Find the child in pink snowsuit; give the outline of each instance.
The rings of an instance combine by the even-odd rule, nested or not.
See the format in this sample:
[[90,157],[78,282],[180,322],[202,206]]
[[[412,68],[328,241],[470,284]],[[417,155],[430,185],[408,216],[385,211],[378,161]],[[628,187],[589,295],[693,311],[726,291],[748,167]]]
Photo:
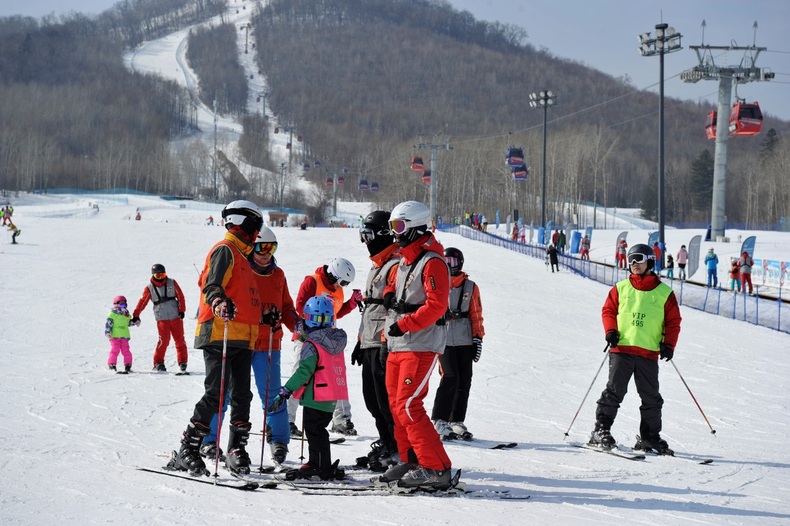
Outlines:
[[125,374],[131,372],[133,358],[129,347],[130,333],[129,328],[131,316],[127,308],[127,301],[125,296],[116,296],[113,301],[113,307],[107,318],[105,326],[105,336],[109,339],[111,347],[108,359],[108,367],[111,371],[115,371],[119,353],[123,356],[124,366],[124,370],[120,373]]

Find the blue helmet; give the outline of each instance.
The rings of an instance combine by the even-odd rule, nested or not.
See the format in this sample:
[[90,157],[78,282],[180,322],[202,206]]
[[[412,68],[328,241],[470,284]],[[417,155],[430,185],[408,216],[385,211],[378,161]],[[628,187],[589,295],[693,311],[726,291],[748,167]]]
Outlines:
[[304,306],[303,315],[305,325],[309,328],[317,328],[330,327],[334,325],[335,312],[333,304],[329,299],[323,296],[316,296],[309,299]]

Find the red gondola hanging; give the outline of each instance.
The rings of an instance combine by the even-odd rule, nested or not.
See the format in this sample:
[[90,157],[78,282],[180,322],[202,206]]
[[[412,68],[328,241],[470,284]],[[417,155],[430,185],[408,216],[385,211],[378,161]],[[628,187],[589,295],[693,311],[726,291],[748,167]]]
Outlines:
[[422,182],[426,183],[430,183],[431,181],[431,170],[427,169],[423,170],[422,177]]
[[525,160],[523,150],[520,148],[514,147],[510,146],[512,147],[508,147],[506,155],[506,165],[513,167],[518,167],[524,164]]
[[378,192],[379,190],[379,184],[376,182],[372,182],[370,185],[370,191],[373,192]]
[[332,177],[327,177],[326,180],[326,186],[328,187],[332,187],[334,183]]
[[411,162],[411,170],[416,171],[422,171],[424,167],[422,158],[418,156],[413,156]]
[[337,181],[339,186],[340,185],[344,185],[345,181],[345,177],[343,176],[338,176]]
[[706,135],[708,139],[714,140],[716,137],[717,115],[717,110],[712,110],[707,114],[707,118],[705,128]]
[[287,142],[286,147],[287,150],[291,150],[292,147],[291,142]]
[[368,181],[365,179],[360,179],[358,185],[358,189],[362,191],[368,190],[369,186],[368,185]]
[[523,181],[527,179],[529,172],[529,168],[524,164],[520,165],[520,166],[512,168],[512,176],[514,181]]
[[738,101],[733,107],[731,111],[729,123],[729,136],[753,136],[760,133],[763,121],[763,116],[758,102],[749,103]]

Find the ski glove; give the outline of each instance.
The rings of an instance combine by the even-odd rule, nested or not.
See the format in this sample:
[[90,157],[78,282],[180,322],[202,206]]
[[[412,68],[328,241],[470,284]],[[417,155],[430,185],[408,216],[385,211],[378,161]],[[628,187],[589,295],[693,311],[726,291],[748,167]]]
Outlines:
[[130,321],[130,325],[139,326],[141,322],[139,317],[135,316],[136,317],[132,317]]
[[400,328],[397,322],[396,322],[389,326],[388,335],[392,337],[399,337],[405,335],[404,331]]
[[179,318],[183,320],[185,315],[185,313],[183,312],[179,312],[178,315]]
[[235,316],[236,310],[235,306],[231,299],[221,295],[219,295],[213,300],[211,305],[214,315],[226,321],[232,320]]
[[473,344],[475,347],[475,354],[473,360],[474,362],[478,362],[481,356],[482,350],[482,339],[478,337],[473,337]]
[[360,289],[354,289],[351,296],[351,300],[355,301],[355,306],[357,306],[361,312],[364,308],[364,299],[362,293]]
[[358,341],[355,346],[351,354],[351,365],[362,365],[362,352],[360,346],[360,342]]
[[265,312],[263,314],[261,322],[273,328],[277,326],[282,316],[280,310],[275,306],[273,306]]
[[385,374],[389,351],[388,350],[388,346],[386,342],[383,342],[380,348],[379,357],[379,362],[381,366],[381,372],[383,376]]
[[664,360],[669,361],[673,359],[674,352],[673,348],[668,345],[664,343],[660,343],[660,359]]
[[287,387],[282,387],[279,391],[279,395],[276,395],[274,399],[270,405],[267,410],[270,412],[274,412],[278,410],[290,397],[292,393]]
[[397,303],[395,300],[395,294],[392,292],[385,294],[383,300],[383,306],[387,309],[391,309],[395,307]]
[[606,334],[605,339],[611,347],[616,347],[619,341],[620,336],[618,330],[609,330]]

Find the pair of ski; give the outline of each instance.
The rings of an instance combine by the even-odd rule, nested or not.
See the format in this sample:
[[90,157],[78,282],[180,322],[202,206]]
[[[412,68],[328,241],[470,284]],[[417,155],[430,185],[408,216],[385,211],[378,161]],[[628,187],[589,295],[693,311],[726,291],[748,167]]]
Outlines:
[[615,456],[629,460],[638,461],[646,460],[647,455],[658,457],[669,457],[684,461],[702,465],[708,465],[713,463],[713,459],[688,456],[680,456],[673,454],[659,454],[651,450],[647,451],[639,450],[628,450],[620,449],[616,446],[609,448],[605,448],[597,445],[586,443],[572,443],[571,445],[575,447],[592,451],[609,454]]
[[269,479],[258,479],[253,475],[244,475],[228,471],[232,478],[216,477],[212,477],[211,473],[205,468],[202,473],[193,473],[177,468],[177,452],[173,450],[170,462],[160,469],[155,469],[143,467],[138,467],[137,469],[144,472],[157,474],[210,485],[246,491],[253,491],[259,489],[275,489],[278,485],[276,481]]

